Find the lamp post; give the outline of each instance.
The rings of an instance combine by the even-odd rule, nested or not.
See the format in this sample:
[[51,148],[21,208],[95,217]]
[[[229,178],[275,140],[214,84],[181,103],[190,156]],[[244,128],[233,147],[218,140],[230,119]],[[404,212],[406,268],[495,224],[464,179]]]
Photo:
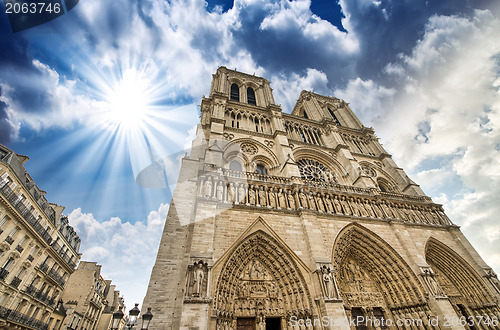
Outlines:
[[113,320],[111,329],[114,330],[119,330],[120,323],[124,315],[123,310],[122,312],[122,307],[121,305],[117,311],[113,313]]
[[137,326],[137,320],[138,316],[140,313],[138,306],[140,304],[136,303],[134,308],[132,308],[129,312],[129,318],[127,324],[128,329],[131,330],[133,329],[136,324]]
[[153,314],[151,312],[151,308],[148,307],[148,309],[146,313],[142,315],[142,323],[141,330],[148,330],[149,328],[149,324],[152,318],[153,318]]
[[[129,316],[128,321],[126,326],[129,330],[133,330],[138,323],[138,318],[140,311],[138,307],[139,303],[136,303],[134,308],[129,311]],[[120,306],[118,311],[113,314],[113,321],[112,325],[111,330],[119,330],[120,323],[124,315],[122,311],[122,307]],[[142,321],[141,330],[148,330],[150,322],[154,315],[151,312],[151,308],[148,308],[148,311],[142,315]]]

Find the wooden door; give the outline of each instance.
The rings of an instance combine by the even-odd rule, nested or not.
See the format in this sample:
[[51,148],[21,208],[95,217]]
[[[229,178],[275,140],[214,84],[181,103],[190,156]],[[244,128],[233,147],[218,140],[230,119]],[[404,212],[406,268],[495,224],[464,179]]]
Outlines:
[[237,330],[255,330],[256,328],[256,319],[254,318],[238,318],[237,321]]

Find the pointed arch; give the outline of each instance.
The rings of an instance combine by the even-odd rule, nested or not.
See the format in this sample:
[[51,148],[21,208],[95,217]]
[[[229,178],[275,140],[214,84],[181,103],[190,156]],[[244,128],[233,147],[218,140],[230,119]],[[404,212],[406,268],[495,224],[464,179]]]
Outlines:
[[477,315],[486,315],[499,312],[499,308],[492,295],[487,288],[483,280],[470,264],[448,246],[431,236],[426,243],[425,252],[425,257],[427,262],[438,275],[437,279],[445,294],[449,296],[452,304],[456,308],[458,312],[462,313],[467,309]]
[[[424,306],[426,301],[423,289],[417,277],[410,267],[397,252],[386,242],[380,237],[368,229],[356,223],[352,223],[343,228],[338,235],[333,248],[333,265],[337,278],[339,275],[342,267],[346,262],[349,257],[356,260],[371,276],[377,283],[380,288],[388,307],[392,310],[404,307],[417,306]],[[340,278],[336,279],[340,282]]]
[[[217,278],[213,306],[215,314],[220,320],[234,320],[238,317],[273,316],[279,316],[288,318],[294,315],[299,317],[311,317],[313,313],[313,306],[311,294],[304,276],[308,269],[285,243],[279,239],[265,222],[260,217],[213,266],[214,279]],[[256,266],[260,269],[260,275],[255,278],[254,273]],[[242,304],[246,308],[241,308]]]

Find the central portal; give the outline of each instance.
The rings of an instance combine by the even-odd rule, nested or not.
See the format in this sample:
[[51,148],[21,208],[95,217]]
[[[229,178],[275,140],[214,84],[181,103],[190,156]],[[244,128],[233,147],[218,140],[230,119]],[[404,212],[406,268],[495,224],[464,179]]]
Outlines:
[[255,330],[256,328],[256,319],[254,318],[238,318],[237,321],[237,330]]
[[258,231],[248,237],[231,253],[231,257],[226,262],[219,277],[214,303],[214,315],[217,315],[217,329],[235,328],[240,329],[273,329],[280,330],[286,320],[286,316],[295,316],[301,320],[311,316],[311,299],[304,280],[299,270],[302,268],[290,257],[288,252],[281,247],[265,233]]

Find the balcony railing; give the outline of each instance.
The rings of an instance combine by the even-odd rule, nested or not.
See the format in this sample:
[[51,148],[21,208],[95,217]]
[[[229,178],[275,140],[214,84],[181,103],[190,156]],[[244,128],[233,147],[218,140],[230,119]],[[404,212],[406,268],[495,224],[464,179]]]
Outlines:
[[11,236],[7,236],[5,239],[5,240],[9,245],[13,245],[12,244],[14,241],[12,237]]
[[29,316],[19,312],[2,307],[0,307],[0,318],[23,326],[29,329],[38,330],[48,330],[48,324]]
[[3,280],[8,276],[9,272],[10,271],[5,270],[7,269],[1,268],[0,271],[0,279]]
[[64,287],[65,283],[65,282],[62,276],[60,276],[57,272],[52,269],[51,269],[48,274],[49,276],[50,277],[55,281],[62,287]]
[[17,277],[14,277],[10,284],[12,286],[16,288],[18,287],[21,282],[21,279],[20,278],[16,276]]
[[42,264],[38,266],[41,271],[45,273],[47,273],[48,269],[48,264],[44,263],[42,263]]
[[55,242],[53,242],[52,247],[55,251],[56,253],[60,255],[63,260],[72,268],[74,269],[76,266],[76,265],[74,262],[73,263],[69,254],[63,250],[63,248],[59,243]]
[[49,244],[51,243],[52,239],[50,235],[46,229],[44,229],[37,219],[33,215],[30,210],[28,210],[24,204],[20,202],[18,196],[14,192],[8,185],[4,185],[4,186],[0,188],[0,193],[5,196],[5,197],[17,210],[23,217],[42,238]]
[[35,292],[36,292],[36,288],[32,285],[30,284],[24,291],[29,295],[34,296]]

